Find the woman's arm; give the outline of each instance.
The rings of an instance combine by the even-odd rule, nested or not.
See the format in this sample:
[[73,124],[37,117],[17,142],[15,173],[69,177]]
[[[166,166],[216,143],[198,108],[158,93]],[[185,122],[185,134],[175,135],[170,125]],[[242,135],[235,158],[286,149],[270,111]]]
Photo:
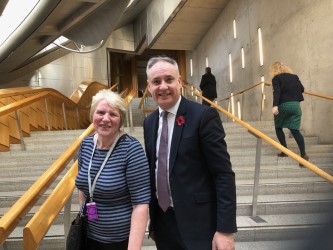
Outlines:
[[79,202],[81,208],[82,206],[85,201],[84,193],[82,191],[78,190],[79,194]]
[[278,76],[274,76],[276,77],[273,77],[272,81],[273,93],[273,107],[276,106],[278,106],[280,101],[281,84],[279,79]]
[[137,205],[133,205],[133,209],[132,213],[131,222],[130,234],[129,237],[128,250],[141,250],[144,235],[147,227],[148,217],[148,204],[139,204]]

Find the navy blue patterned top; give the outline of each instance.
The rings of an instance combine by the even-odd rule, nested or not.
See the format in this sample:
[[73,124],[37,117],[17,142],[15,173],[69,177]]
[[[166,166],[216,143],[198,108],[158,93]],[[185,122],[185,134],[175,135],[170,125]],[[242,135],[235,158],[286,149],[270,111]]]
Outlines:
[[[148,163],[143,149],[138,140],[126,134],[119,139],[119,140],[97,181],[96,187],[93,194],[93,200],[97,206],[98,220],[94,221],[88,221],[88,237],[97,241],[106,243],[122,241],[129,238],[132,209],[132,205],[141,204],[148,204],[150,200],[150,180]],[[89,193],[88,182],[88,168],[94,145],[93,139],[93,135],[85,138],[81,144],[78,155],[78,160],[79,172],[76,178],[76,187],[86,195]],[[92,160],[91,173],[91,181],[92,183],[109,149],[96,149]]]

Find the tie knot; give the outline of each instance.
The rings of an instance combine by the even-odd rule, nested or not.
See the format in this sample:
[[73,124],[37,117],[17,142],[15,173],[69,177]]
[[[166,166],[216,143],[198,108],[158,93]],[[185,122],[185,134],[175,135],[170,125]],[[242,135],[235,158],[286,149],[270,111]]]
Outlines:
[[167,120],[167,117],[169,112],[167,111],[162,111],[162,116],[164,120]]

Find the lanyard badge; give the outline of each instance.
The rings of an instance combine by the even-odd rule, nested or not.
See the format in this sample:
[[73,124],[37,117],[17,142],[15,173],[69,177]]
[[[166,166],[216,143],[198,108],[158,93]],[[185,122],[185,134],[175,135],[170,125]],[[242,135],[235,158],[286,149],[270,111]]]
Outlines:
[[88,220],[93,221],[93,220],[97,220],[98,218],[96,203],[95,202],[91,202],[86,204],[87,208]]

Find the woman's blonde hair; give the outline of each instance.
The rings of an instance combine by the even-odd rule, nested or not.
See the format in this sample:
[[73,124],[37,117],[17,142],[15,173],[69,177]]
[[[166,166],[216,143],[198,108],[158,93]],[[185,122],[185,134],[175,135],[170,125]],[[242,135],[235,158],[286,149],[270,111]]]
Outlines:
[[126,114],[126,105],[124,100],[121,96],[116,93],[112,92],[113,91],[103,89],[98,92],[92,99],[90,111],[90,117],[91,123],[93,120],[93,115],[96,109],[97,104],[102,100],[106,100],[106,101],[110,107],[118,109],[121,117],[120,126],[121,128],[124,123]]
[[293,71],[288,67],[281,62],[274,62],[270,67],[270,75],[273,77],[279,74],[284,73],[293,73]]

